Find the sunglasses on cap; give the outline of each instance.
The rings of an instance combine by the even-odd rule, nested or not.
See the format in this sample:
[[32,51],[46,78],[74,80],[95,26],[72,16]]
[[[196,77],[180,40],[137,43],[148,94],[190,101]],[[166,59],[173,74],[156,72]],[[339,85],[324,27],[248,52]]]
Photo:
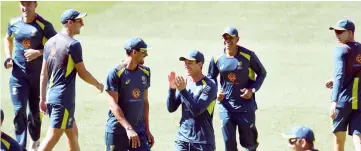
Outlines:
[[289,138],[288,142],[290,142],[288,143],[292,145],[295,144],[298,139],[299,138]]
[[347,30],[334,30],[336,34],[341,34],[345,32]]

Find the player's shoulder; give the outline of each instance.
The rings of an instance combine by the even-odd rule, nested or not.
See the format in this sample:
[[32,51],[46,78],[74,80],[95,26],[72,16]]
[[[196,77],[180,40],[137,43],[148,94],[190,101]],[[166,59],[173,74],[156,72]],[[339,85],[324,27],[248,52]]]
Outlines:
[[349,44],[338,44],[335,49],[337,55],[338,54],[345,54],[349,52],[350,49],[351,51],[351,46],[350,48]]
[[17,17],[13,17],[9,20],[9,24],[10,26],[14,25],[22,20],[22,17],[20,16],[15,16]]
[[109,69],[108,74],[110,75],[114,75],[114,74],[118,76],[116,77],[120,77],[123,73],[126,68],[126,64],[120,63],[122,64],[120,64],[113,68]]
[[150,76],[150,68],[144,65],[138,65],[138,67],[145,75]]
[[254,51],[251,50],[242,46],[238,46],[238,48],[240,55],[244,56],[245,57],[249,60],[251,59],[251,57],[255,55]]
[[204,79],[207,85],[211,87],[216,87],[217,86],[215,80],[212,79],[206,76],[205,75]]
[[46,26],[47,25],[52,25],[52,23],[42,17],[43,16],[38,15],[36,19],[38,22],[42,23]]
[[218,63],[217,62],[222,56],[224,56],[224,53],[220,53],[216,55],[211,58],[211,62],[212,60],[214,63]]

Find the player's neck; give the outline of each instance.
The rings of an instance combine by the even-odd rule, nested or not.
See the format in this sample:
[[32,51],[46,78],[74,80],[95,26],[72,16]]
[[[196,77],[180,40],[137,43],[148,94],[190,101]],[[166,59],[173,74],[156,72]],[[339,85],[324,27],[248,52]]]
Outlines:
[[196,74],[191,76],[191,77],[193,81],[194,82],[198,82],[204,78],[204,76],[202,72],[200,72]]
[[75,34],[72,32],[71,31],[69,28],[63,28],[63,32],[71,37],[74,37]]
[[33,14],[31,15],[26,16],[28,17],[23,16],[22,18],[23,22],[28,23],[30,23],[34,21],[37,15],[38,14]]
[[126,64],[126,68],[129,70],[136,70],[138,66],[138,63],[134,61],[130,58],[128,58],[122,63]]
[[233,56],[237,55],[238,49],[237,50],[238,46],[228,49],[225,50],[227,51],[225,51],[228,56]]

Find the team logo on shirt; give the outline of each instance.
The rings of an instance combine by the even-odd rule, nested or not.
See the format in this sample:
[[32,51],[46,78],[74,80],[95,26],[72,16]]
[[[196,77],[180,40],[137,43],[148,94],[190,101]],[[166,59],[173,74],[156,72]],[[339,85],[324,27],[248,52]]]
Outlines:
[[142,76],[141,78],[143,82],[143,84],[147,84],[145,83],[147,82],[145,76]]
[[358,54],[356,58],[356,61],[357,63],[361,63],[361,54]]
[[227,74],[229,75],[227,76],[229,81],[234,82],[236,81],[236,75],[235,74],[231,72],[232,73]]
[[137,89],[133,89],[132,94],[132,95],[134,99],[138,99],[140,96],[140,90],[136,88]]
[[237,69],[242,69],[242,61],[239,61],[237,65]]
[[26,49],[28,49],[31,45],[31,44],[30,40],[26,39],[25,38],[22,42],[23,47]]

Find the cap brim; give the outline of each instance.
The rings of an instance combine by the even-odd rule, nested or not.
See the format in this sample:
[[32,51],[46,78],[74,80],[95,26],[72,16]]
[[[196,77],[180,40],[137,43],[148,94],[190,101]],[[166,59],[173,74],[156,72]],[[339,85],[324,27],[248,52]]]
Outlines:
[[237,35],[233,35],[229,33],[226,32],[221,35],[224,36],[225,34],[229,35],[233,37],[237,37]]
[[178,59],[181,61],[189,60],[191,61],[195,61],[197,60],[193,58],[181,57]]
[[287,139],[291,138],[295,138],[296,136],[294,134],[290,133],[284,133],[281,135],[285,138],[289,138]]
[[345,28],[335,27],[329,27],[329,30],[347,30]]
[[83,18],[87,16],[87,13],[81,13],[74,19],[79,19]]

